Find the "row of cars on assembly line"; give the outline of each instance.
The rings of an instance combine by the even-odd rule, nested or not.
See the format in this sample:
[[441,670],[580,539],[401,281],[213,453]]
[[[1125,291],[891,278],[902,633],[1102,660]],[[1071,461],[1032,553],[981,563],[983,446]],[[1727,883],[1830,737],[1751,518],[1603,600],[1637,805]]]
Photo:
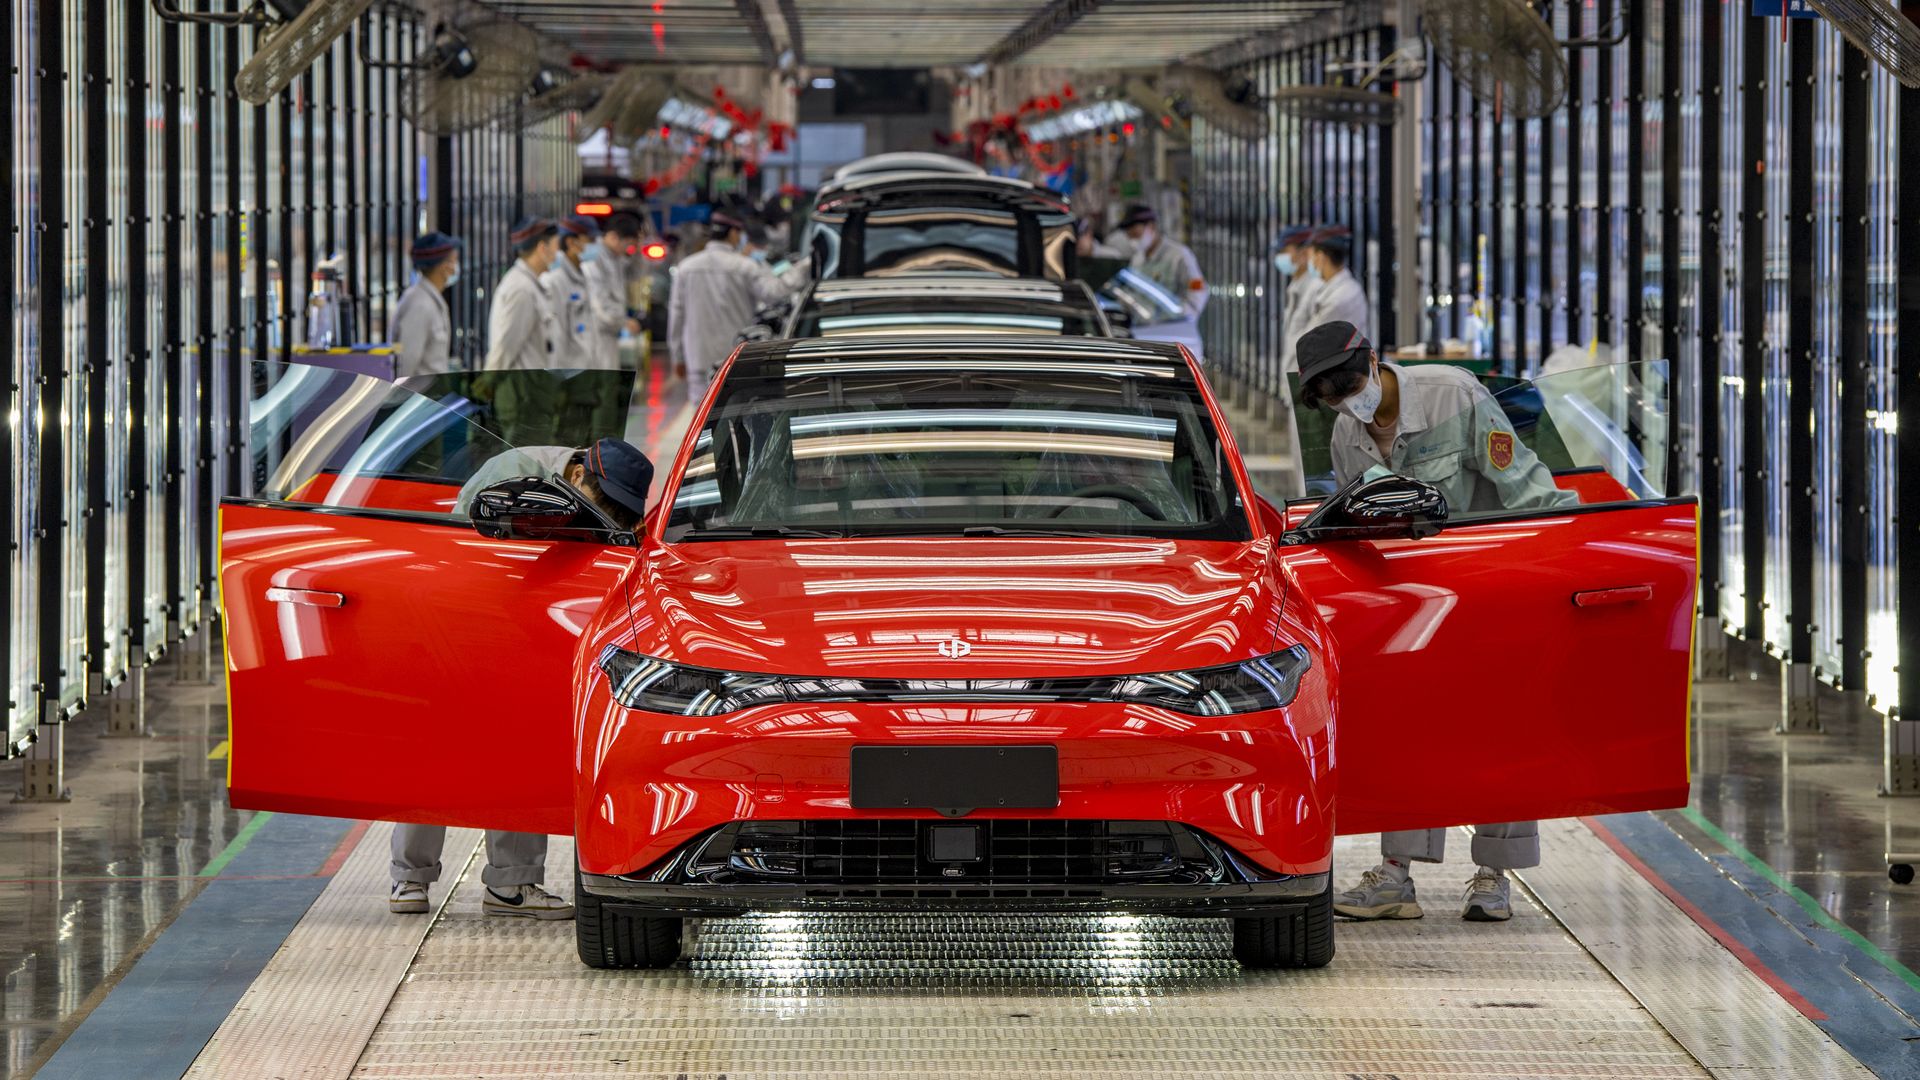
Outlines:
[[[238,807],[572,834],[576,839],[579,956],[592,967],[662,967],[680,958],[687,920],[772,911],[1121,913],[1231,918],[1235,955],[1251,967],[1318,967],[1333,957],[1332,854],[1336,835],[1666,807],[1684,803],[1695,505],[1633,488],[1613,462],[1646,449],[1606,445],[1555,473],[1579,503],[1522,513],[1461,514],[1416,475],[1367,474],[1328,497],[1278,505],[1256,492],[1221,409],[1187,347],[1126,336],[1113,307],[1077,280],[1071,214],[1059,196],[952,163],[920,161],[912,168],[856,168],[821,190],[803,240],[816,282],[736,350],[699,406],[638,529],[621,529],[552,476],[461,495],[480,463],[515,451],[470,395],[419,393],[336,372],[298,402],[283,394],[253,495],[225,500],[221,564],[231,677],[231,801]],[[1657,407],[1632,394],[1618,405],[1652,426]],[[1587,387],[1577,408],[1607,407],[1608,386]],[[1530,438],[1558,436],[1549,399]]]

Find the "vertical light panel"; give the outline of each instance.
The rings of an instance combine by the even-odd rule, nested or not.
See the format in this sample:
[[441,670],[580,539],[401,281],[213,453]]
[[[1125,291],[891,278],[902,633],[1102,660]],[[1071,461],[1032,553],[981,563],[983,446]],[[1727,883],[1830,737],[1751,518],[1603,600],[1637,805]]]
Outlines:
[[1725,4],[1719,8],[1723,25],[1720,115],[1722,158],[1720,205],[1721,284],[1719,369],[1722,373],[1716,404],[1720,415],[1720,504],[1717,510],[1722,551],[1720,617],[1730,632],[1747,632],[1745,534],[1747,526],[1743,496],[1745,378],[1743,366],[1744,310],[1742,279],[1744,169],[1743,162],[1744,131],[1742,121],[1746,109],[1745,20],[1749,17],[1743,5]]
[[1898,248],[1895,217],[1899,199],[1902,169],[1899,133],[1901,88],[1889,73],[1875,64],[1868,73],[1871,84],[1867,144],[1860,158],[1868,172],[1867,265],[1866,464],[1867,481],[1866,590],[1868,608],[1865,677],[1869,702],[1883,714],[1900,703],[1898,663],[1901,623],[1898,607],[1899,553],[1894,520],[1897,504],[1898,369]]

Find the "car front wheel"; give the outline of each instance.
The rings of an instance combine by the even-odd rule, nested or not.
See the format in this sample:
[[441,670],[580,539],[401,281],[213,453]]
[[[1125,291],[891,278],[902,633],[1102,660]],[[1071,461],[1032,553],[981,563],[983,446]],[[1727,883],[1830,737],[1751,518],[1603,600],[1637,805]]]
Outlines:
[[676,917],[656,917],[624,909],[586,891],[576,866],[574,913],[578,954],[587,967],[603,969],[661,968],[670,966],[681,957],[684,919]]
[[1332,877],[1330,873],[1326,891],[1310,900],[1304,911],[1286,915],[1234,918],[1234,954],[1244,968],[1277,968],[1300,969],[1324,967],[1334,956],[1334,931]]

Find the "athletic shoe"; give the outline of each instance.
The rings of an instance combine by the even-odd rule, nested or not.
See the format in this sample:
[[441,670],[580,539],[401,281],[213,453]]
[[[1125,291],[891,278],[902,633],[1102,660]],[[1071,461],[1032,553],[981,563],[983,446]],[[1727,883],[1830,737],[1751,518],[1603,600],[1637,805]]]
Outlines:
[[546,920],[570,918],[573,914],[573,905],[535,883],[498,889],[488,886],[483,903],[484,912],[490,916],[526,917]]
[[1339,915],[1354,919],[1418,919],[1424,915],[1417,901],[1414,883],[1410,878],[1395,877],[1376,867],[1364,872],[1357,886],[1342,893],[1334,899],[1333,910]]
[[389,901],[389,909],[394,914],[413,914],[426,913],[429,909],[429,901],[428,886],[424,883],[409,881],[394,882]]
[[1473,878],[1469,880],[1463,903],[1462,917],[1469,921],[1506,921],[1511,918],[1510,883],[1501,871],[1480,867]]

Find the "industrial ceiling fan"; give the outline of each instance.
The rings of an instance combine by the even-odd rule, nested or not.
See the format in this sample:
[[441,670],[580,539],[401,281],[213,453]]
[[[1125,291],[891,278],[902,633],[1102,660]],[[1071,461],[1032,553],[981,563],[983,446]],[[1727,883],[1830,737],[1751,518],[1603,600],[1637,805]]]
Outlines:
[[539,35],[525,26],[477,7],[461,5],[433,24],[430,43],[414,61],[402,65],[408,72],[402,94],[408,119],[424,134],[449,136],[478,128],[503,117],[532,92],[541,66]]
[[1477,100],[1498,105],[1516,117],[1540,117],[1552,113],[1566,99],[1569,75],[1562,46],[1602,42],[1560,42],[1539,12],[1523,0],[1420,0],[1423,30],[1451,73]]
[[1920,89],[1920,2],[1904,0],[1898,9],[1887,0],[1809,0],[1812,6],[1835,26],[1857,48],[1883,66],[1905,87]]
[[231,12],[187,11],[169,0],[152,0],[153,11],[165,22],[207,24],[236,28],[247,26],[266,27],[264,36],[235,79],[235,90],[241,99],[253,105],[264,105],[333,45],[371,4],[372,0],[257,0],[243,10]]
[[662,71],[630,66],[613,76],[598,101],[581,121],[582,132],[608,128],[613,141],[622,142],[637,138],[653,128],[660,111],[674,91],[674,81]]
[[1229,79],[1211,68],[1183,64],[1170,66],[1159,80],[1159,89],[1182,103],[1196,116],[1231,136],[1244,140],[1256,140],[1267,135],[1268,121],[1265,109],[1251,81],[1244,78]]
[[521,127],[528,127],[571,111],[583,111],[593,107],[606,91],[609,81],[607,77],[596,72],[571,73],[551,65],[542,65],[535,74],[530,92],[520,108],[518,122]]
[[1278,111],[1301,119],[1355,125],[1392,125],[1401,116],[1401,101],[1395,94],[1373,88],[1384,80],[1400,81],[1420,78],[1425,72],[1424,52],[1416,44],[1401,48],[1378,62],[1350,61],[1326,64],[1326,73],[1351,78],[1355,72],[1363,73],[1356,83],[1303,84],[1278,88],[1270,97]]

